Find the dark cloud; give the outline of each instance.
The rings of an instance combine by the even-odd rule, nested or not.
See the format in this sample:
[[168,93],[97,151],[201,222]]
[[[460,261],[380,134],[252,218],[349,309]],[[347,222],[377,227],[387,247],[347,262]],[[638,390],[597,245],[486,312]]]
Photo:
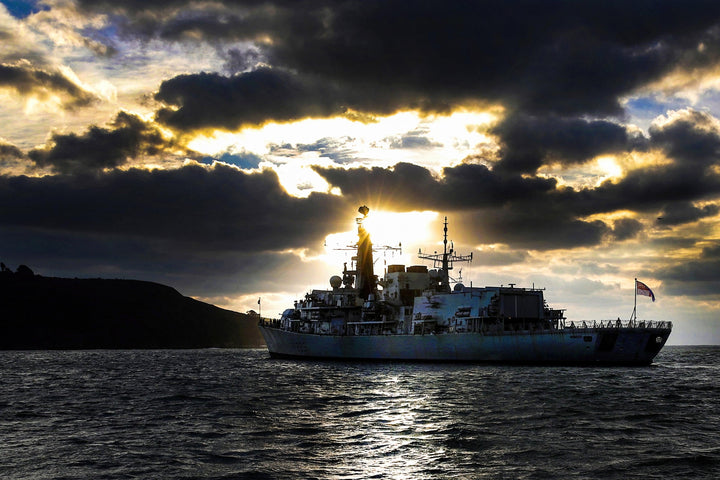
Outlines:
[[501,266],[527,262],[529,258],[528,253],[520,250],[508,251],[482,250],[473,251],[473,264],[481,266]]
[[315,171],[323,177],[332,185],[340,188],[345,198],[349,198],[356,202],[367,203],[372,208],[387,205],[400,210],[423,209],[428,208],[438,203],[437,193],[441,186],[427,169],[413,164],[405,163],[399,163],[391,169],[376,167],[371,169],[361,168],[350,169],[314,167]]
[[208,296],[260,288],[305,288],[300,276],[311,267],[288,250],[314,247],[320,250],[326,234],[350,229],[355,208],[336,196],[313,193],[306,198],[296,198],[287,194],[272,171],[249,173],[217,163],[213,168],[191,165],[175,170],[119,170],[91,175],[60,175],[37,178],[0,176],[0,253],[6,264],[29,264],[39,273],[49,275],[137,278],[163,282],[177,287],[187,294]]
[[259,173],[245,173],[235,168],[218,164],[213,168],[188,166],[175,170],[115,170],[101,175],[48,176],[39,178],[19,177],[0,177],[0,225],[55,231],[70,231],[90,235],[118,235],[165,242],[185,248],[197,248],[204,252],[224,250],[248,252],[297,248],[319,242],[327,233],[345,230],[340,227],[353,210],[337,197],[321,194],[311,194],[307,199],[298,199],[286,194],[273,171],[265,170]]
[[720,286],[720,277],[718,273],[720,270],[720,260],[714,260],[701,262],[697,261],[691,261],[672,267],[659,269],[651,273],[656,277],[663,279],[663,290],[665,294],[670,295],[703,296],[709,296],[716,297]]
[[701,259],[710,260],[720,260],[720,243],[716,241],[710,243],[710,245],[703,247],[701,257]]
[[669,205],[665,207],[657,219],[657,223],[661,225],[668,226],[678,225],[693,222],[705,218],[717,215],[720,211],[720,206],[713,204],[705,205],[701,207],[697,207],[689,203],[685,203],[678,202]]
[[[720,138],[716,120],[706,114],[690,110],[675,115],[661,126],[652,127],[649,139],[627,135],[624,129],[607,123],[563,120],[558,124],[549,123],[550,129],[529,123],[544,132],[554,129],[575,131],[574,135],[534,133],[525,125],[518,130],[528,133],[529,143],[542,153],[536,158],[544,158],[549,154],[568,163],[604,152],[618,153],[656,150],[666,156],[668,161],[631,171],[619,180],[609,180],[597,187],[581,189],[557,188],[555,181],[533,177],[512,175],[513,171],[533,170],[539,163],[533,164],[532,168],[489,169],[481,165],[466,164],[444,169],[442,179],[436,179],[419,167],[412,168],[403,167],[404,175],[393,175],[390,171],[368,170],[332,172],[325,178],[348,194],[371,190],[372,185],[390,186],[397,197],[410,199],[428,208],[468,209],[511,204],[523,209],[531,202],[542,211],[548,212],[566,210],[571,217],[580,218],[595,214],[626,210],[648,213],[667,211],[671,214],[667,221],[687,221],[715,214],[716,207],[710,204],[691,211],[685,205],[689,202],[704,201],[715,198],[720,194],[720,177],[718,173]],[[512,152],[523,149],[520,135],[514,132],[507,138],[514,138]],[[589,140],[597,126],[610,134],[597,136],[600,140]],[[420,185],[424,195],[413,194],[413,185]],[[620,230],[626,232],[629,223]]]
[[205,296],[231,295],[243,292],[296,286],[298,290],[307,287],[307,276],[303,282],[302,275],[310,275],[309,268],[298,256],[288,252],[229,251],[209,253],[201,248],[187,249],[170,239],[151,239],[119,234],[82,234],[66,231],[4,226],[0,246],[0,259],[8,265],[28,264],[37,273],[45,276],[127,278],[150,280],[174,286],[185,294]]
[[651,239],[646,243],[653,249],[660,251],[665,251],[682,249],[693,248],[701,239],[689,237],[671,236],[664,236],[662,237],[656,237]]
[[601,221],[585,222],[567,206],[564,197],[558,196],[555,180],[549,179],[514,177],[496,174],[483,165],[462,164],[456,167],[443,169],[443,176],[437,179],[425,168],[409,164],[399,163],[392,169],[332,169],[316,167],[316,171],[332,185],[340,188],[347,199],[403,210],[429,209],[440,211],[453,211],[461,213],[460,229],[473,236],[480,243],[492,244],[499,243],[509,244],[514,248],[553,249],[598,244],[611,229]]
[[[684,207],[687,203],[715,197],[720,193],[720,176],[696,165],[691,165],[679,158],[652,168],[635,170],[620,180],[605,182],[597,187],[578,189],[558,186],[556,180],[497,172],[483,165],[466,164],[445,168],[438,178],[425,168],[408,164],[398,164],[392,169],[377,168],[339,169],[315,167],[316,171],[332,185],[340,188],[346,198],[404,210],[427,209],[439,211],[465,212],[463,222],[480,243],[504,243],[516,248],[541,249],[568,248],[598,244],[610,236],[618,240],[633,238],[642,230],[641,222],[628,218],[617,220],[611,227],[600,220],[586,221],[588,216],[625,210],[654,215],[661,210],[678,213],[670,220],[685,221],[715,214],[717,207],[711,204],[691,211]],[[667,135],[674,140],[664,142],[663,147],[669,152],[686,137],[677,132],[677,136]],[[670,123],[664,132],[672,132],[674,127]],[[709,165],[718,159],[707,157]],[[707,135],[715,137],[714,131],[708,131]]]
[[234,74],[256,69],[264,59],[260,51],[256,48],[251,48],[244,50],[237,48],[231,48],[221,54],[225,59],[223,69],[231,74]]
[[633,171],[617,182],[607,181],[596,188],[573,192],[567,196],[567,200],[576,202],[571,207],[581,214],[607,213],[622,209],[628,209],[639,212],[655,213],[675,202],[681,203],[712,198],[720,194],[720,177],[715,174],[702,175],[701,172],[690,170],[674,165],[646,170]]
[[17,147],[13,144],[7,143],[0,139],[0,160],[5,159],[19,159],[25,157],[24,153]]
[[28,161],[26,156],[19,148],[12,144],[0,139],[0,169],[7,171],[11,171],[14,169],[18,168],[24,171],[27,167]]
[[334,90],[321,82],[277,69],[261,68],[254,71],[228,77],[213,73],[204,73],[192,75],[182,75],[163,82],[154,98],[174,107],[159,110],[156,117],[159,121],[179,130],[210,128],[238,129],[244,126],[259,125],[269,121],[285,122],[306,117],[326,117],[342,114],[346,108]]
[[96,95],[82,88],[73,81],[61,73],[34,68],[24,61],[14,65],[0,64],[0,88],[12,88],[22,96],[36,96],[42,99],[46,99],[52,95],[59,95],[62,100],[62,106],[69,110],[80,107],[87,107],[100,100]]
[[[409,6],[404,1],[338,2],[330,12],[321,7],[286,25],[286,29],[275,32],[269,57],[277,63],[300,71],[318,74],[350,84],[379,83],[386,89],[414,92],[413,98],[427,96],[425,106],[438,111],[445,105],[472,99],[498,101],[528,111],[619,113],[618,97],[670,70],[686,57],[700,63],[715,60],[697,54],[697,44],[718,21],[720,6],[683,4],[682,8],[671,2],[603,2],[543,1],[532,0],[507,2],[493,1],[465,3],[430,2]],[[311,16],[324,19],[319,29],[309,30],[299,22]]]
[[[104,13],[111,12],[127,35],[190,42],[202,41],[217,46],[240,41],[254,42],[254,48],[230,54],[230,71],[243,71],[260,57],[275,69],[255,75],[212,78],[205,74],[181,76],[162,87],[157,98],[180,110],[165,110],[160,117],[174,127],[186,129],[213,127],[233,129],[248,123],[337,115],[342,106],[365,112],[389,113],[399,109],[418,109],[428,112],[446,112],[460,104],[499,103],[512,110],[539,115],[622,115],[621,98],[679,68],[698,71],[715,64],[720,56],[718,45],[720,4],[701,0],[679,3],[668,1],[609,1],[535,0],[456,2],[429,1],[410,5],[400,0],[354,0],[331,2],[286,1],[264,2],[134,2],[80,1],[81,7]],[[206,98],[221,115],[215,120],[199,111],[195,97]],[[238,112],[234,113],[215,100],[212,89],[216,89]],[[256,115],[249,117],[248,109],[254,95],[259,99]],[[266,83],[266,89],[260,89],[256,82]],[[586,142],[585,149],[597,147]]]
[[383,203],[402,209],[439,209],[468,210],[490,206],[500,206],[514,200],[522,199],[526,201],[531,201],[556,188],[555,179],[512,177],[498,175],[484,165],[463,164],[450,168],[444,168],[442,178],[436,178],[427,168],[407,163],[399,163],[391,169],[380,168],[336,169],[315,167],[316,171],[334,186],[340,187],[344,195],[360,201]]
[[155,35],[166,40],[191,40],[200,35],[206,40],[220,39],[227,40],[252,40],[265,29],[257,14],[253,15],[252,22],[240,12],[233,12],[226,8],[209,6],[205,5],[197,9],[188,9],[176,10],[174,15],[162,19],[145,14],[142,26],[147,36]]
[[684,261],[667,267],[662,267],[651,273],[656,277],[663,279],[663,291],[669,295],[705,296],[716,297],[720,287],[720,244],[715,242],[703,248],[701,255],[697,258]]
[[633,238],[637,236],[642,231],[643,227],[642,223],[634,219],[628,218],[622,218],[613,222],[612,235],[616,240],[621,241]]
[[287,16],[293,14],[293,10],[269,2],[261,1],[225,1],[222,5],[217,2],[197,2],[188,0],[172,1],[154,2],[111,2],[79,1],[80,5],[97,12],[112,13],[120,33],[128,37],[139,38],[148,41],[157,38],[170,41],[209,42],[227,42],[261,40],[276,28],[288,21]]
[[118,53],[118,49],[112,44],[112,40],[103,36],[98,36],[98,39],[83,37],[82,42],[85,47],[99,57],[105,57],[109,58],[114,56]]
[[173,41],[224,43],[255,41],[262,44],[273,41],[277,31],[292,27],[296,30],[306,30],[309,35],[313,30],[322,29],[322,10],[333,5],[333,1],[281,0],[272,1],[260,0],[233,0],[221,2],[182,0],[167,0],[148,2],[125,1],[121,2],[99,0],[78,0],[79,6],[95,13],[111,14],[117,28],[122,35],[147,41],[158,39]]
[[720,164],[720,133],[715,119],[706,114],[689,110],[676,114],[661,126],[656,125],[651,128],[646,148],[654,154],[660,154],[663,161],[628,172],[624,177],[618,180],[607,180],[597,187],[583,189],[578,191],[568,190],[558,196],[565,199],[567,205],[579,215],[587,215],[612,212],[625,209],[638,212],[656,214],[660,212],[668,212],[667,218],[661,213],[665,224],[682,224],[715,214],[714,205],[695,208],[688,204],[716,199],[720,192],[720,176],[716,167]]
[[642,135],[628,132],[625,127],[605,120],[588,120],[580,118],[566,118],[553,115],[541,117],[521,114],[509,116],[498,125],[491,129],[490,133],[498,136],[502,147],[500,161],[494,168],[508,172],[533,173],[543,165],[558,163],[564,165],[581,164],[590,160],[599,155],[645,149],[647,141]]
[[689,109],[674,113],[664,124],[651,126],[649,130],[653,146],[664,150],[668,156],[687,169],[705,169],[720,162],[720,133],[717,120],[707,113]]
[[123,165],[130,159],[144,155],[149,156],[165,153],[171,153],[173,149],[183,150],[171,140],[166,140],[157,127],[132,114],[121,111],[107,128],[92,126],[82,135],[54,133],[48,145],[44,147],[31,150],[28,155],[39,167],[49,167],[60,173],[80,173],[114,168]]
[[[444,113],[460,105],[501,104],[506,117],[489,132],[500,140],[499,161],[490,167],[468,163],[444,169],[439,176],[412,164],[370,169],[317,168],[318,173],[343,190],[344,198],[313,194],[306,199],[288,197],[271,172],[245,173],[220,165],[210,169],[192,165],[175,171],[101,171],[123,165],[128,158],[165,151],[168,145],[148,123],[119,122],[106,128],[92,127],[83,135],[55,135],[48,148],[31,151],[31,159],[70,176],[0,178],[0,222],[11,229],[54,234],[36,238],[96,239],[97,259],[109,256],[98,242],[107,240],[121,252],[137,249],[136,265],[147,258],[181,275],[180,260],[191,250],[195,256],[184,267],[201,270],[203,254],[232,252],[232,267],[248,260],[247,254],[308,246],[336,228],[358,202],[409,210],[428,209],[457,212],[463,229],[480,243],[498,243],[525,249],[571,248],[638,236],[643,225],[629,217],[610,223],[586,220],[593,215],[626,210],[664,218],[665,225],[678,225],[717,214],[720,177],[717,173],[720,139],[714,117],[698,111],[677,112],[642,136],[617,123],[624,113],[622,100],[671,73],[702,73],[719,63],[720,2],[534,0],[406,3],[398,0],[308,1],[194,1],[120,2],[79,0],[80,7],[108,14],[109,27],[135,39],[209,43],[221,56],[226,74],[190,73],[163,81],[154,98],[165,106],[157,112],[157,120],[177,130],[228,129],[315,117],[348,116],[361,119],[405,109]],[[533,176],[539,167],[553,162],[565,166],[581,164],[596,156],[640,151],[663,158],[657,164],[629,172],[624,178],[582,189],[559,187],[557,181]],[[24,94],[61,93],[68,107],[88,104],[92,96],[60,75],[26,66],[0,69],[0,84]],[[701,261],[668,267],[658,273],[675,291],[690,291],[696,276],[713,284],[718,260],[708,249]],[[283,146],[291,151],[316,151],[341,163],[351,159],[342,146],[323,138],[315,143]],[[429,147],[430,140],[419,134],[402,137],[391,147]],[[254,158],[228,154],[219,158],[239,166],[257,166]],[[670,238],[667,244],[680,245],[684,239]],[[275,256],[255,255],[270,264]],[[224,266],[209,261],[209,270]]]
[[464,223],[461,229],[477,238],[480,242],[488,244],[506,244],[513,248],[541,250],[565,249],[597,245],[612,231],[607,224],[599,220],[587,221],[575,217],[571,211],[555,207],[548,203],[541,204],[524,203],[498,209],[484,209],[462,217]]

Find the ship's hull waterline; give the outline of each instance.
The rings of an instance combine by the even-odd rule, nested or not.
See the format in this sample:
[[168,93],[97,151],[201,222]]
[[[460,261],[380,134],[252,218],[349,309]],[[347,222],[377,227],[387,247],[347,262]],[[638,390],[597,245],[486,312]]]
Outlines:
[[547,332],[516,332],[511,334],[491,335],[480,333],[468,333],[388,335],[321,335],[293,332],[261,324],[260,329],[266,341],[270,355],[274,357],[358,360],[463,362],[540,365],[649,365],[665,343],[670,333],[670,328],[636,328],[630,327],[551,330]]

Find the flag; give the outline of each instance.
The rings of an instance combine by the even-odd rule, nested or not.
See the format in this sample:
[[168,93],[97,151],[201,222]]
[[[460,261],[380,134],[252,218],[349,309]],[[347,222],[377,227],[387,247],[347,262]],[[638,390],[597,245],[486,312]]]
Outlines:
[[646,285],[642,282],[636,280],[636,294],[651,297],[653,302],[655,301],[655,296],[651,289]]
[[257,303],[259,306],[261,303],[261,297],[259,297]]

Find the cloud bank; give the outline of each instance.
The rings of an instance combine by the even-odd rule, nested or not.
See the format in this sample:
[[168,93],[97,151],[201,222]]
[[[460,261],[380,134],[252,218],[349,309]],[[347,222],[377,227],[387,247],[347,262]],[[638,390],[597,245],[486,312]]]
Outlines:
[[[610,286],[610,275],[646,274],[676,295],[696,295],[720,303],[713,291],[720,195],[720,2],[530,0],[408,3],[397,0],[297,1],[45,1],[31,8],[0,9],[0,95],[27,108],[0,106],[7,132],[0,129],[0,224],[3,228],[0,253],[32,263],[33,257],[60,266],[65,258],[103,272],[141,272],[151,279],[169,273],[206,295],[213,289],[232,292],[205,278],[214,270],[226,281],[242,266],[257,274],[242,287],[277,289],[276,272],[297,276],[306,261],[298,252],[309,252],[330,233],[346,230],[357,205],[387,206],[396,211],[432,210],[458,216],[464,238],[471,238],[484,265],[498,268],[568,257],[578,265],[564,271],[590,277],[582,284]],[[374,125],[412,111],[418,122],[366,140],[353,127]],[[458,128],[476,135],[445,135],[437,125],[459,112],[488,114],[493,120],[467,120]],[[626,267],[628,250],[655,247],[656,268]],[[47,124],[47,137],[23,137],[23,133]],[[304,199],[289,194],[282,185],[303,185]],[[344,119],[346,132],[324,130],[336,119]],[[41,114],[26,106],[35,102],[55,105]],[[252,133],[276,132],[274,138],[251,142]],[[278,175],[310,170],[314,177],[282,178]]]

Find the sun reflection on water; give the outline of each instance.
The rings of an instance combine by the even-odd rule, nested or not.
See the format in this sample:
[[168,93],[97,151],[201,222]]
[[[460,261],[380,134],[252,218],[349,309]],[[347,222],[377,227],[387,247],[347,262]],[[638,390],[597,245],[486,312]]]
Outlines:
[[413,383],[398,375],[381,375],[373,383],[373,388],[364,392],[361,396],[338,407],[328,419],[328,440],[330,444],[346,446],[342,449],[332,452],[333,462],[337,464],[337,471],[343,472],[342,478],[385,478],[402,480],[427,477],[431,465],[442,464],[447,452],[442,442],[452,417],[442,414],[438,415],[437,409],[433,404],[433,394],[438,378],[431,374],[427,377],[428,389],[420,390],[413,388]]

